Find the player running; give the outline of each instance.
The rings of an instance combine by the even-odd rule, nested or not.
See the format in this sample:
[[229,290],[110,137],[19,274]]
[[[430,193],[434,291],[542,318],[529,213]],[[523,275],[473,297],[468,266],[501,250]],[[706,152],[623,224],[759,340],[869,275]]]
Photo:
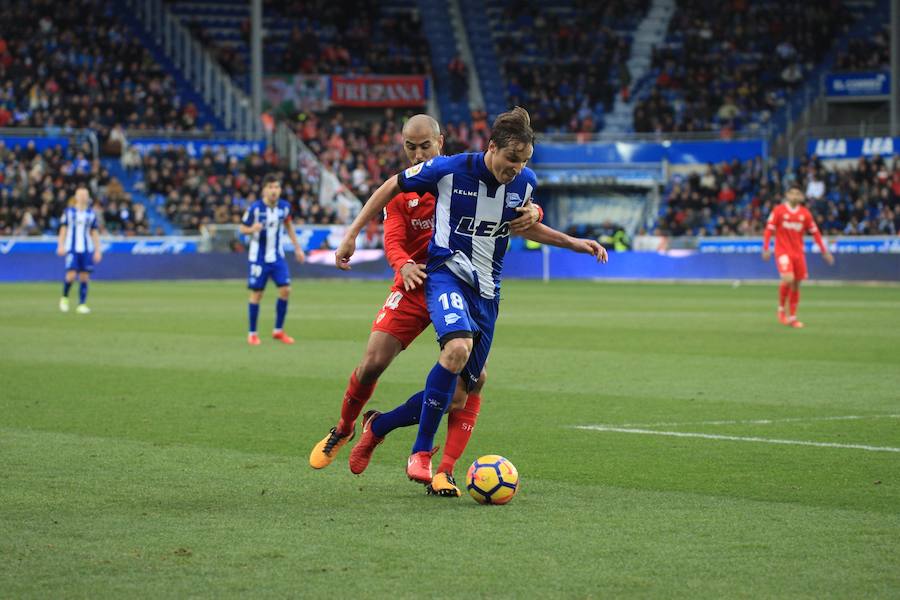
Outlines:
[[76,309],[77,314],[88,314],[92,311],[86,304],[89,280],[95,264],[103,260],[98,230],[98,220],[95,212],[90,206],[91,202],[88,188],[82,185],[76,188],[74,198],[74,206],[70,205],[63,212],[58,238],[57,255],[65,257],[65,272],[62,297],[59,302],[59,309],[63,312],[69,312],[69,291],[77,275],[80,279],[79,296],[79,303]]
[[296,341],[284,332],[283,327],[287,312],[290,293],[290,276],[282,242],[285,229],[293,245],[296,260],[300,263],[305,262],[305,254],[300,245],[292,221],[290,204],[281,198],[282,186],[278,174],[270,173],[263,178],[262,189],[262,199],[251,204],[243,215],[240,232],[251,237],[248,256],[249,260],[248,288],[249,292],[249,324],[248,343],[255,346],[260,344],[257,329],[259,306],[267,282],[270,276],[278,288],[278,298],[276,302],[276,319],[272,337],[286,344],[292,344]]
[[[424,284],[428,245],[433,228],[434,212],[434,198],[433,194],[401,193],[393,198],[385,209],[384,243],[387,260],[396,272],[394,283],[385,303],[376,316],[362,361],[354,370],[344,394],[339,422],[313,449],[310,455],[310,465],[319,470],[329,465],[343,446],[353,438],[356,419],[372,395],[378,379],[398,354],[431,324],[425,301]],[[484,381],[483,375],[474,387],[459,400],[448,416],[448,435],[441,464],[449,474],[462,453],[474,427],[481,401],[480,394]],[[404,151],[413,166],[440,155],[444,142],[438,122],[428,115],[420,114],[410,118],[403,126]],[[530,204],[517,210],[523,214],[511,223],[512,231],[520,231],[533,225],[540,217],[539,207]],[[351,471],[358,473],[365,469],[351,461]]]
[[[487,151],[446,157],[440,156],[415,165],[384,183],[372,196],[349,228],[335,256],[336,265],[343,270],[350,269],[349,260],[355,250],[355,239],[364,225],[400,192],[431,193],[435,198],[434,230],[429,246],[424,298],[441,347],[440,358],[427,378],[425,389],[384,417],[392,416],[392,428],[419,422],[419,432],[406,470],[411,480],[433,485],[431,460],[434,435],[457,390],[457,378],[461,377],[460,391],[468,391],[476,384],[487,360],[499,306],[500,276],[512,221],[518,216],[518,212],[531,198],[536,185],[534,173],[525,166],[533,151],[533,133],[528,112],[518,107],[496,118]],[[383,438],[377,430],[381,418],[374,412],[367,414],[363,437],[358,446],[364,446],[361,458],[364,468],[373,449]],[[579,240],[581,249],[606,262],[606,251],[595,242]],[[537,235],[535,240],[570,248],[563,234],[549,230],[545,238]]]
[[[779,294],[778,319],[782,324],[795,328],[801,328],[805,325],[796,318],[800,295],[799,291],[801,282],[808,277],[803,237],[805,231],[811,233],[822,254],[825,261],[830,265],[834,264],[834,258],[828,249],[809,210],[800,204],[805,198],[799,184],[793,183],[787,189],[785,202],[775,207],[768,218],[764,236],[762,259],[768,262],[770,255],[769,248],[771,236],[775,234],[775,251],[776,263],[781,279]],[[785,311],[785,302],[789,298],[789,317]]]

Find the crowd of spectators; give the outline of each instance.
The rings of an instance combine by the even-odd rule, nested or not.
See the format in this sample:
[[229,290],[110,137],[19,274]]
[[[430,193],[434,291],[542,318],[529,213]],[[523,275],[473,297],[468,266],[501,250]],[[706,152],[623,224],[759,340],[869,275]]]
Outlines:
[[890,69],[890,30],[887,24],[880,29],[874,35],[850,40],[846,49],[839,53],[835,61],[834,70],[839,71],[882,71]]
[[197,107],[180,99],[175,82],[152,58],[148,51],[135,40],[130,31],[116,18],[114,4],[108,0],[74,0],[62,3],[51,0],[13,0],[5,3],[0,15],[0,127],[28,127],[45,128],[50,132],[92,127],[103,141],[116,124],[129,128],[192,131],[198,129]]
[[840,0],[788,3],[769,0],[754,2],[747,0],[678,0],[665,43],[653,50],[652,67],[655,78],[649,96],[637,104],[634,114],[634,130],[640,132],[683,132],[720,130],[725,138],[735,131],[755,128],[767,122],[784,101],[799,85],[851,23],[852,16]]
[[[423,35],[417,11],[412,10],[400,13],[383,11],[376,0],[272,0],[265,3],[266,14],[279,24],[279,30],[290,29],[285,38],[269,30],[263,44],[266,71],[272,73],[343,74],[348,72],[363,73],[421,75],[429,72],[429,46]],[[250,41],[250,18],[239,23],[240,40],[247,52],[241,53],[234,41],[219,41],[206,28],[203,18],[194,16],[185,21],[198,40],[211,50],[223,67],[232,74],[247,73]],[[218,28],[222,23],[212,22]]]
[[72,198],[77,185],[87,185],[93,199],[93,207],[98,215],[102,233],[126,235],[145,235],[150,234],[143,205],[134,203],[119,181],[111,176],[99,161],[90,159],[90,148],[86,147],[68,151],[59,146],[38,151],[34,141],[10,149],[0,141],[0,235],[31,235],[54,234],[59,227],[59,218]]
[[528,106],[535,129],[544,132],[574,132],[591,133],[603,128],[602,115],[612,109],[616,93],[629,88],[631,76],[626,63],[629,58],[631,39],[620,31],[632,29],[647,11],[649,0],[597,2],[580,0],[558,6],[534,0],[500,0],[501,9],[492,22],[497,51],[505,74],[509,104]]
[[333,224],[338,222],[338,216],[334,208],[322,206],[314,189],[315,178],[299,170],[285,170],[273,152],[263,154],[253,153],[242,160],[223,151],[208,152],[199,157],[191,157],[185,147],[173,147],[151,150],[143,158],[144,181],[138,186],[154,201],[158,203],[171,223],[185,232],[194,232],[209,224],[238,224],[246,208],[260,197],[262,177],[270,172],[277,171],[282,175],[283,198],[291,203],[294,222],[300,224]]
[[900,156],[887,161],[881,157],[861,158],[856,163],[827,167],[815,157],[805,159],[794,171],[781,172],[775,169],[767,174],[760,159],[745,162],[735,161],[708,166],[704,173],[675,178],[667,191],[663,213],[659,220],[657,233],[674,236],[685,235],[716,236],[761,235],[770,211],[783,200],[783,190],[790,182],[799,181],[805,190],[807,205],[825,235],[896,235],[900,230]]

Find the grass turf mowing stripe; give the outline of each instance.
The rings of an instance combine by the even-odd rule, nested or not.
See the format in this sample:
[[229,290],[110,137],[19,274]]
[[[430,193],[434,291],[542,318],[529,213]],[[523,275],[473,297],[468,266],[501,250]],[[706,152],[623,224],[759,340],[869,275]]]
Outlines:
[[900,453],[900,448],[863,445],[859,444],[846,444],[808,441],[736,436],[690,432],[663,431],[648,429],[617,427],[597,425],[579,425],[573,427],[577,429],[596,431],[650,435],[730,441],[737,441],[787,445],[792,445],[862,450],[876,452],[895,452]]
[[900,414],[882,414],[880,415],[853,415],[810,417],[734,420],[718,420],[678,422],[634,423],[625,423],[618,426],[623,427],[636,428],[659,427],[675,427],[697,425],[724,425],[763,424],[817,422],[822,421],[844,421],[874,419],[900,419]]

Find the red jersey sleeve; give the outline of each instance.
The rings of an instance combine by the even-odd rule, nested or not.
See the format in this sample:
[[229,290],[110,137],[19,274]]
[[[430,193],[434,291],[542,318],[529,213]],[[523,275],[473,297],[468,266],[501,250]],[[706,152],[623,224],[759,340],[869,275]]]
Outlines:
[[384,245],[386,258],[393,269],[397,271],[407,262],[412,260],[405,247],[409,217],[406,209],[405,194],[401,193],[397,195],[390,201],[385,209],[385,216],[383,225],[384,231]]
[[827,247],[822,237],[812,213],[804,206],[804,210],[806,214],[806,218],[809,225],[807,229],[808,233],[812,234],[815,242],[823,254],[827,253]]
[[777,212],[779,211],[780,205],[774,208],[768,217],[764,233],[763,247],[764,251],[768,251],[770,244],[772,235],[776,232],[777,226],[776,227]]

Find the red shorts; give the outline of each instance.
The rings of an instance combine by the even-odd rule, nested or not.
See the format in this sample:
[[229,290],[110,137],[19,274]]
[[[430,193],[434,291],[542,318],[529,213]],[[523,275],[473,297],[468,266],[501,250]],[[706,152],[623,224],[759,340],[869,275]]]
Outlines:
[[795,281],[806,280],[808,273],[804,254],[794,254],[784,253],[782,254],[776,254],[776,263],[779,273],[783,275],[792,273]]
[[379,311],[372,325],[372,331],[381,331],[391,335],[400,341],[405,350],[432,322],[426,304],[424,286],[420,286],[411,291],[406,291],[395,285],[392,289],[384,305]]

